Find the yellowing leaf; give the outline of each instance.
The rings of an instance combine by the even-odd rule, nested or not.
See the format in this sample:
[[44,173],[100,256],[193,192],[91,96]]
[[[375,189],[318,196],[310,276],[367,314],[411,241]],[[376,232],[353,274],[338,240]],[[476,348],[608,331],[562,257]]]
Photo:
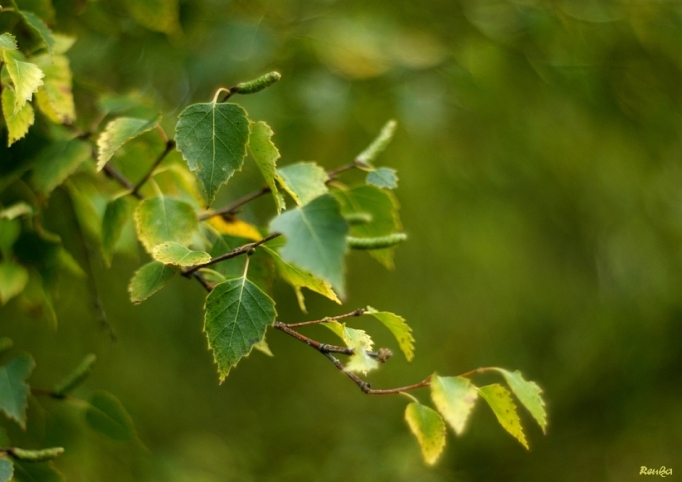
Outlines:
[[473,408],[478,396],[478,392],[475,386],[472,385],[469,379],[461,377],[440,377],[434,374],[431,379],[430,387],[432,399],[436,407],[458,435],[461,435],[464,429],[468,418]]
[[348,328],[345,323],[340,323],[336,321],[325,322],[324,325],[340,337],[348,347],[366,350],[371,350],[373,346],[373,341],[369,335],[364,330]]
[[501,426],[513,436],[527,449],[529,449],[521,424],[521,422],[516,410],[516,406],[512,400],[510,392],[499,384],[493,384],[478,388],[479,393],[486,401],[493,411]]
[[45,75],[44,84],[36,93],[36,99],[38,107],[51,121],[58,123],[72,123],[76,117],[75,109],[72,90],[72,75],[68,58],[63,55],[59,55],[51,56],[46,54],[34,58],[33,61],[41,68]]
[[8,33],[3,33],[0,37],[0,55],[2,50],[2,49],[7,50],[17,50],[17,46],[16,39],[12,34]]
[[154,247],[152,254],[154,259],[166,265],[170,265],[182,267],[189,267],[203,264],[211,260],[211,256],[207,253],[202,251],[197,251],[191,250],[181,244],[174,242],[164,242]]
[[225,219],[221,216],[214,216],[208,220],[208,223],[220,233],[232,236],[245,238],[257,241],[263,238],[262,236],[256,227],[234,216],[229,219]]
[[347,371],[358,373],[365,375],[370,371],[377,369],[379,366],[379,362],[367,354],[366,350],[356,348],[354,353],[350,357],[345,367]]
[[249,142],[249,150],[273,195],[275,202],[278,215],[285,207],[284,199],[282,195],[278,190],[276,181],[278,178],[276,167],[276,162],[280,157],[280,153],[272,141],[273,131],[265,122],[260,121],[251,125],[251,132]]
[[412,330],[406,322],[404,318],[389,312],[381,312],[376,310],[370,306],[368,306],[365,312],[366,313],[374,317],[387,327],[397,340],[400,348],[404,354],[408,362],[412,361],[414,357],[414,345],[415,341],[412,334]]
[[139,239],[150,254],[155,246],[166,241],[173,241],[183,245],[189,244],[199,225],[193,207],[184,202],[164,196],[158,196],[151,198],[147,198],[138,204],[134,216]]
[[154,128],[159,124],[161,117],[159,114],[155,119],[149,120],[135,118],[123,117],[115,119],[108,123],[104,131],[99,137],[97,141],[98,150],[97,159],[97,171],[101,170],[119,148],[128,141]]
[[34,124],[35,118],[33,107],[28,103],[24,104],[22,108],[17,112],[14,111],[15,101],[15,94],[13,90],[9,88],[5,88],[2,92],[2,109],[8,131],[8,147],[26,135],[30,126]]
[[432,465],[436,462],[442,451],[445,445],[445,425],[441,416],[434,410],[418,403],[410,403],[406,408],[405,415],[405,419],[410,429],[417,439],[424,459],[427,464]]
[[535,382],[525,380],[522,375],[518,370],[512,373],[499,367],[494,369],[502,374],[510,387],[519,400],[526,408],[537,422],[543,431],[546,432],[547,423],[545,407],[545,403],[541,396],[542,390]]
[[21,61],[14,57],[10,51],[4,50],[3,56],[9,76],[15,88],[14,111],[15,116],[27,102],[32,100],[33,93],[43,84],[43,80],[44,74],[39,67],[32,63]]

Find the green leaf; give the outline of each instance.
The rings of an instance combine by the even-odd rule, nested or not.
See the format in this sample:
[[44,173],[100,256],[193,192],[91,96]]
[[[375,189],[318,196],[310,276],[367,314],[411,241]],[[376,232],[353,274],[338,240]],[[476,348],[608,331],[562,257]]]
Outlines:
[[510,372],[501,368],[493,368],[497,371],[502,374],[513,392],[530,413],[540,426],[544,433],[546,433],[547,421],[544,401],[541,396],[542,390],[535,382],[525,380],[519,371]]
[[38,107],[49,119],[56,123],[71,123],[76,120],[76,116],[72,88],[72,75],[68,58],[63,55],[58,55],[52,56],[45,54],[32,59],[41,69],[45,73],[44,84],[36,93],[36,99]]
[[156,245],[167,241],[173,241],[183,245],[189,244],[198,226],[197,218],[192,206],[182,201],[163,196],[148,198],[139,203],[134,215],[139,239],[150,254]]
[[111,266],[111,261],[116,245],[120,238],[126,223],[130,220],[135,204],[134,200],[129,196],[123,195],[107,203],[103,218],[102,229],[102,253],[103,259],[107,267]]
[[174,34],[180,30],[179,17],[179,9],[178,0],[128,0],[125,2],[131,16],[141,25],[146,28],[151,30],[168,34]]
[[145,300],[165,286],[177,271],[157,261],[152,261],[142,267],[136,272],[131,280],[128,289],[132,303],[138,304]]
[[54,467],[51,461],[38,463],[30,462],[15,462],[14,465],[15,470],[14,477],[14,482],[66,482],[66,478]]
[[71,198],[76,218],[85,235],[99,247],[101,243],[102,233],[102,219],[95,203],[96,197],[93,191],[94,187],[86,181],[76,184],[73,179],[67,179],[63,184],[67,189]]
[[380,188],[395,189],[398,187],[398,177],[395,169],[384,167],[380,167],[368,173],[366,177],[366,183],[376,186]]
[[365,150],[356,157],[356,163],[363,167],[367,167],[371,168],[373,162],[377,155],[384,151],[393,138],[397,124],[396,120],[389,120],[384,126],[377,137],[373,141]]
[[368,372],[379,368],[379,362],[368,355],[366,350],[358,348],[350,357],[344,368],[350,372],[361,373],[365,376]]
[[265,335],[266,328],[275,321],[276,313],[273,300],[262,291],[244,275],[243,277],[226,281],[215,286],[206,299],[204,331],[207,335],[209,346],[213,353],[214,359],[218,367],[219,378],[221,383],[229,372],[239,361],[243,357],[249,354],[254,345],[261,341]]
[[[360,238],[374,238],[392,235],[402,230],[402,226],[398,214],[399,204],[391,192],[372,186],[365,185],[346,190],[335,190],[334,194],[341,204],[341,211],[344,217],[361,213],[371,216],[371,222],[356,224],[351,227],[351,235]],[[395,247],[370,250],[370,255],[390,270],[394,267],[393,258]]]
[[32,357],[27,354],[20,354],[12,359],[5,365],[0,368],[0,410],[4,411],[7,416],[16,421],[24,430],[26,423],[26,416],[27,398],[30,392],[30,386],[24,382],[33,370],[35,363]]
[[292,197],[297,204],[301,206],[307,204],[319,196],[326,194],[328,190],[326,183],[329,178],[327,173],[323,168],[312,162],[301,162],[277,169],[278,180],[282,186]]
[[155,128],[159,123],[161,119],[161,114],[154,119],[150,120],[126,117],[122,117],[115,119],[108,123],[105,129],[100,135],[97,141],[98,150],[97,157],[97,171],[101,170],[119,148],[132,139]]
[[343,297],[345,292],[344,285],[344,265],[343,260],[346,249],[345,238],[348,231],[348,227],[339,210],[338,202],[331,195],[323,195],[306,205],[283,213],[273,219],[270,225],[271,232],[280,232],[284,234],[287,240],[286,245],[279,251],[282,259],[330,282],[334,289]]
[[54,53],[55,39],[53,33],[42,20],[32,12],[20,10],[19,13],[27,27],[39,38],[40,38],[47,48],[50,54]]
[[302,288],[306,288],[324,296],[334,301],[340,305],[341,303],[329,282],[314,275],[294,265],[283,260],[278,251],[276,243],[280,239],[276,239],[266,245],[262,245],[259,249],[264,249],[274,260],[280,275],[284,281],[294,287],[301,312],[307,312],[303,295]]
[[3,50],[3,56],[7,70],[10,77],[15,88],[14,111],[14,115],[18,114],[27,102],[32,100],[32,95],[43,83],[44,74],[39,67],[32,63],[21,61],[12,56],[8,50]]
[[359,349],[370,350],[372,349],[374,343],[370,336],[363,330],[348,328],[345,323],[341,323],[336,321],[322,323],[324,325],[340,337],[348,347]]
[[0,482],[8,482],[12,479],[14,472],[13,465],[11,461],[5,458],[0,458]]
[[50,194],[54,189],[65,181],[69,176],[75,172],[82,163],[90,159],[92,152],[90,143],[76,138],[70,140],[60,141],[50,144],[38,154],[34,164],[34,168],[31,177],[32,183],[36,190],[45,195]]
[[406,322],[404,318],[391,312],[378,311],[370,306],[367,306],[365,313],[371,315],[387,327],[395,337],[401,350],[404,354],[408,362],[412,361],[414,357],[414,346],[415,340],[412,334],[412,330]]
[[2,261],[0,264],[0,305],[4,305],[6,303],[12,298],[22,292],[26,286],[29,278],[27,270],[21,265],[11,261]]
[[18,140],[24,137],[35,120],[35,115],[31,104],[27,103],[17,112],[14,111],[15,101],[15,94],[13,90],[9,88],[5,88],[2,92],[2,106],[3,114],[8,131],[8,147]]
[[436,407],[458,435],[462,434],[469,416],[474,406],[478,396],[478,392],[476,387],[472,385],[469,379],[461,377],[440,377],[433,373],[430,385],[432,399]]
[[47,22],[51,22],[54,21],[56,13],[52,4],[52,0],[14,0],[20,10],[29,11],[34,13]]
[[[269,255],[258,248],[250,257],[250,263],[249,267],[248,278],[266,293],[271,291],[275,267],[273,262]],[[214,240],[209,253],[213,257],[217,257],[233,250],[253,241],[252,237],[248,239],[240,236],[234,236],[214,233],[218,237]],[[225,279],[229,279],[241,277],[245,269],[246,256],[239,259],[234,259],[228,262],[222,262],[211,265],[212,269],[223,275]],[[258,233],[257,239],[262,239],[262,236]]]
[[276,167],[276,162],[280,157],[280,153],[272,141],[273,131],[265,122],[261,121],[251,124],[251,130],[249,142],[249,150],[273,195],[275,202],[278,215],[285,207],[285,203],[282,195],[278,190],[276,180],[278,177]]
[[133,421],[123,406],[117,398],[111,394],[105,391],[97,391],[89,398],[89,405],[85,413],[86,421],[91,428],[104,435],[114,440],[121,441],[133,441],[136,437]]
[[435,463],[442,452],[446,442],[445,435],[445,425],[441,416],[434,410],[426,406],[413,402],[406,407],[405,415],[405,419],[410,429],[417,439],[424,459],[427,464],[432,465]]
[[211,256],[207,253],[202,251],[197,251],[191,250],[180,244],[173,242],[165,242],[154,247],[152,253],[152,257],[163,264],[182,267],[189,267],[203,264],[211,260]]
[[176,129],[176,137],[177,147],[192,170],[197,176],[203,189],[207,203],[211,204],[219,188],[228,181],[233,174],[242,167],[249,137],[249,121],[243,108],[235,104],[211,102],[190,105],[180,114]]
[[499,384],[492,384],[478,388],[479,393],[486,401],[493,411],[501,426],[513,436],[527,449],[529,449],[521,424],[521,422],[516,410],[516,406],[511,397],[511,393]]
[[0,37],[0,49],[11,50],[17,50],[17,46],[16,39],[12,34],[8,33],[3,33]]

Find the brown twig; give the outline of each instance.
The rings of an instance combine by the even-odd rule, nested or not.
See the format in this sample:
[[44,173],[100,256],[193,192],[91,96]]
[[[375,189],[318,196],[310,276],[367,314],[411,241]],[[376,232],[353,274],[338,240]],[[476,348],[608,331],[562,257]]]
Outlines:
[[116,181],[123,187],[131,191],[130,194],[140,200],[144,199],[144,196],[138,192],[134,192],[135,188],[131,182],[116,169],[112,166],[108,164],[104,165],[103,170],[106,176]]
[[351,312],[340,315],[329,317],[327,317],[317,320],[295,323],[290,323],[285,326],[292,328],[305,326],[312,325],[334,321],[351,317],[355,317],[360,316],[364,314],[366,310],[363,308],[359,308]]
[[199,221],[204,220],[221,215],[229,215],[234,214],[245,204],[271,191],[271,189],[266,186],[243,197],[237,200],[225,207],[215,211],[209,211],[198,216]]
[[[137,197],[139,191],[149,179],[152,175],[155,170],[159,165],[174,148],[175,146],[175,140],[166,140],[166,145],[164,150],[157,158],[151,167],[147,172],[143,178],[135,185],[130,194]],[[165,132],[164,135],[165,138]]]

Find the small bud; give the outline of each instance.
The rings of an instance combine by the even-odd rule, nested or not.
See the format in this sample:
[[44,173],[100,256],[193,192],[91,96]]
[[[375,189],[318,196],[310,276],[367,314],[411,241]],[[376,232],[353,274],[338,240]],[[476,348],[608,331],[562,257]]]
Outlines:
[[59,456],[64,452],[64,448],[60,447],[55,447],[39,450],[29,450],[18,448],[13,448],[7,449],[7,454],[16,459],[29,462],[41,462],[53,459]]
[[280,80],[281,76],[278,72],[271,72],[254,80],[246,82],[240,83],[230,89],[231,93],[248,94],[256,93],[270,86]]
[[356,213],[351,213],[345,216],[344,218],[349,225],[353,225],[366,224],[371,222],[373,218],[372,218],[371,214],[363,212]]
[[59,383],[54,387],[53,392],[55,396],[60,397],[64,396],[85,381],[88,377],[96,360],[96,356],[92,354],[87,355],[73,371]]
[[348,236],[346,238],[347,245],[352,249],[365,250],[381,249],[391,247],[400,243],[407,239],[407,235],[404,233],[394,233],[386,236],[363,238]]

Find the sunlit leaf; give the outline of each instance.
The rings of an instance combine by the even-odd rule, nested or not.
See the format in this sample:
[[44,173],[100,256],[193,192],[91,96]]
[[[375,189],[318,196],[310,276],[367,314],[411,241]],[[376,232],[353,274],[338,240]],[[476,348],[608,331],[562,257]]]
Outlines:
[[111,394],[105,391],[95,391],[88,401],[89,405],[85,414],[86,420],[89,426],[96,431],[114,440],[121,441],[133,441],[136,437],[133,421],[119,400]]
[[14,106],[14,114],[16,115],[24,106],[28,102],[32,100],[33,93],[43,84],[43,80],[44,74],[39,67],[32,63],[19,60],[12,55],[10,51],[4,50],[3,55],[7,71],[14,86],[15,91]]
[[25,381],[29,376],[35,365],[33,358],[27,354],[20,354],[12,359],[6,364],[0,367],[0,409],[10,418],[14,420],[23,428],[25,428],[26,422],[26,418],[27,398],[30,392],[30,387]]
[[367,173],[366,180],[367,184],[371,184],[380,188],[395,189],[398,187],[398,177],[395,169],[385,167],[381,167]]
[[282,232],[286,237],[286,244],[279,252],[283,260],[310,272],[314,275],[329,281],[336,291],[343,297],[345,292],[344,283],[344,255],[346,250],[345,237],[348,230],[348,226],[340,213],[337,201],[329,195],[323,195],[308,204],[281,214],[270,222],[270,231],[275,232]]
[[259,248],[265,250],[274,260],[280,275],[284,281],[294,287],[300,308],[303,312],[307,312],[303,295],[302,288],[306,288],[322,295],[340,304],[342,304],[329,282],[310,273],[293,264],[286,261],[279,255],[278,248],[283,244],[278,238],[267,244],[263,245]]
[[[360,238],[375,238],[394,234],[401,231],[402,227],[398,214],[399,205],[392,192],[372,186],[364,185],[345,190],[334,190],[334,194],[341,204],[341,212],[345,216],[362,213],[370,217],[371,221],[351,226],[351,235]],[[368,252],[383,265],[391,270],[394,266],[393,259],[395,247],[372,250]]]
[[289,193],[297,204],[301,206],[307,204],[319,196],[326,194],[328,190],[326,183],[329,179],[326,171],[315,163],[311,162],[301,162],[277,169],[278,179],[283,188]]
[[0,261],[0,305],[4,304],[12,298],[22,292],[26,286],[29,278],[27,270],[21,265],[11,261]]
[[374,344],[372,339],[364,330],[351,328],[347,327],[345,323],[341,323],[336,321],[324,322],[324,325],[340,337],[348,347],[366,350],[371,350]]
[[526,449],[529,449],[521,424],[521,422],[516,410],[516,406],[511,397],[511,393],[501,385],[497,384],[492,384],[478,388],[479,393],[486,401],[493,411],[500,425],[519,441]]
[[51,461],[35,463],[36,462],[17,462],[14,463],[14,482],[66,482],[66,479],[63,474],[56,469]]
[[128,289],[132,303],[138,304],[145,300],[165,286],[177,271],[157,261],[153,261],[143,266],[136,272],[131,280]]
[[477,399],[478,395],[477,388],[471,384],[469,379],[461,377],[440,377],[435,374],[431,378],[430,386],[432,399],[436,407],[458,435],[461,435],[464,430],[465,425]]
[[412,361],[414,357],[414,345],[415,341],[411,329],[403,317],[389,312],[377,311],[369,305],[365,312],[374,317],[388,328],[397,340],[400,348],[404,354],[408,362]]
[[124,144],[134,138],[156,127],[161,119],[160,115],[151,120],[142,119],[127,117],[122,117],[115,119],[108,123],[105,129],[98,138],[97,143],[98,148],[97,159],[97,169],[101,170],[119,148]]
[[280,157],[280,153],[272,141],[273,131],[265,122],[261,121],[251,124],[251,132],[249,142],[249,150],[273,195],[275,202],[278,215],[285,207],[284,197],[279,193],[276,181],[278,177],[276,166],[276,162]]
[[120,238],[126,223],[131,219],[135,204],[134,200],[129,196],[123,195],[107,203],[103,218],[102,227],[102,254],[105,265],[110,266],[115,248]]
[[138,205],[134,215],[139,239],[150,254],[156,245],[168,241],[173,241],[185,245],[190,243],[193,235],[199,226],[193,207],[184,202],[164,196],[157,196],[143,200]]
[[263,339],[267,327],[275,321],[276,313],[273,300],[244,276],[243,277],[226,281],[215,286],[206,299],[204,331],[207,335],[209,346],[213,353],[214,359],[218,366],[219,380],[223,380],[242,357],[248,355],[254,346]]
[[265,338],[265,336],[262,340],[255,344],[254,344],[253,348],[263,353],[268,356],[272,357],[274,356]]
[[249,137],[249,122],[243,108],[235,104],[211,102],[191,105],[181,112],[176,128],[176,138],[177,146],[191,170],[195,172],[204,192],[207,203],[211,204],[219,188],[228,181],[233,174],[242,167]]
[[32,59],[41,69],[45,73],[44,84],[36,93],[36,99],[39,109],[52,121],[58,123],[72,123],[76,117],[72,88],[72,75],[68,58],[63,55],[58,55],[52,56],[45,54]]
[[155,246],[152,252],[152,257],[163,264],[182,267],[189,267],[203,264],[211,260],[211,256],[207,252],[191,250],[183,245],[173,242],[165,242]]
[[442,452],[446,442],[445,435],[445,425],[441,416],[434,410],[426,406],[413,402],[406,407],[405,415],[405,419],[410,429],[417,439],[424,459],[427,464],[432,465],[436,462]]
[[357,348],[351,356],[345,366],[345,370],[356,373],[361,373],[365,375],[370,371],[377,369],[379,366],[379,362],[368,355],[367,351],[363,349]]
[[18,140],[24,137],[35,120],[35,115],[31,104],[27,103],[17,112],[14,111],[15,101],[15,91],[9,88],[5,88],[2,92],[2,110],[8,132],[8,147]]
[[16,38],[12,34],[8,33],[4,33],[0,35],[0,54],[2,53],[2,49],[9,50],[16,50],[17,48]]
[[525,380],[519,371],[510,372],[501,368],[494,369],[502,374],[513,392],[530,413],[537,422],[543,431],[546,432],[547,422],[545,407],[545,403],[541,396],[542,390],[535,382]]
[[47,146],[36,158],[31,178],[32,183],[36,190],[46,195],[52,192],[55,188],[61,184],[84,162],[91,158],[92,150],[90,143],[74,137],[74,139],[55,142]]

